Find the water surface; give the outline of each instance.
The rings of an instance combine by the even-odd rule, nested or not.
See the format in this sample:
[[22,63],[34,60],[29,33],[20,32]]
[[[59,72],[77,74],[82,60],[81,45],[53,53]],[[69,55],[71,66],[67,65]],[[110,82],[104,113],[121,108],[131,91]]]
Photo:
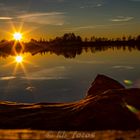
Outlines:
[[43,52],[35,54],[37,55],[32,55],[28,53],[23,54],[24,58],[24,62],[16,68],[17,63],[12,63],[15,58],[12,56],[6,56],[6,58],[1,57],[0,60],[0,100],[3,101],[8,100],[6,101],[25,102],[31,103],[38,102],[70,102],[79,100],[85,97],[87,91],[95,77],[99,74],[104,74],[113,78],[117,80],[123,84],[128,87],[140,87],[140,51],[136,49],[132,50],[127,48],[127,49],[121,48],[123,49],[114,49],[108,48],[107,50],[103,50],[85,49],[78,53],[70,54],[69,51],[64,55],[60,53],[55,53],[49,52],[45,53]]

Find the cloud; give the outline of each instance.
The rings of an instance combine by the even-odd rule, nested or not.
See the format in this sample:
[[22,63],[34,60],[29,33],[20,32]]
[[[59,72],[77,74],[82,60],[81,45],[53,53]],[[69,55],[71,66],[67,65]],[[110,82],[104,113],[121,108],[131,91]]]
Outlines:
[[131,66],[127,66],[115,65],[117,66],[113,66],[112,68],[117,69],[122,69],[131,70],[135,69],[135,68]]
[[[25,9],[24,9],[21,7],[13,6],[9,6],[3,3],[0,3],[0,20],[5,21],[5,22],[9,20],[12,20],[12,22],[22,22],[24,21],[26,23],[33,23],[47,25],[63,25],[65,22],[65,13],[63,12],[51,11],[53,12],[44,12],[46,11],[38,12],[39,11],[33,12],[29,12]],[[8,13],[9,16],[8,17],[6,13]]]
[[107,29],[113,26],[118,26],[125,25],[125,23],[117,23],[115,24],[102,24],[94,25],[82,26],[69,28],[64,30],[65,31],[66,31],[72,32],[77,31],[81,30],[79,31],[84,30],[90,29],[88,30],[93,29],[102,29],[100,28],[105,29]]
[[100,27],[105,27],[107,25],[91,25],[87,26],[83,26],[75,27],[67,29],[65,29],[65,31],[69,31],[72,32],[82,30],[90,29],[94,29]]
[[14,76],[3,76],[5,77],[0,77],[0,80],[4,81],[7,80],[11,80],[17,78]]
[[0,20],[10,20],[14,18],[11,17],[0,17]]
[[77,30],[86,29],[92,29],[97,27],[97,25],[92,25],[94,26],[82,26],[73,28],[73,30]]
[[102,7],[104,5],[100,3],[96,4],[92,4],[79,7],[82,9],[89,8],[93,8]]
[[111,21],[116,22],[126,22],[134,19],[134,17],[132,17],[126,16],[128,17],[120,16],[116,17],[118,18],[111,19]]
[[64,23],[64,16],[65,18],[64,14],[66,13],[60,12],[39,12],[35,13],[29,13],[18,16],[17,19],[24,19],[25,22],[28,22],[41,24],[56,25],[63,25]]
[[78,60],[76,61],[75,62],[75,63],[84,64],[104,64],[104,62],[102,61],[97,61],[95,60],[91,61],[87,61],[89,60],[85,61]]
[[41,12],[37,12],[39,13],[31,13],[19,16],[18,18],[30,18],[34,17],[47,16],[51,16],[62,15],[64,13],[58,12],[43,12],[45,13]]
[[129,0],[135,2],[140,2],[140,0]]

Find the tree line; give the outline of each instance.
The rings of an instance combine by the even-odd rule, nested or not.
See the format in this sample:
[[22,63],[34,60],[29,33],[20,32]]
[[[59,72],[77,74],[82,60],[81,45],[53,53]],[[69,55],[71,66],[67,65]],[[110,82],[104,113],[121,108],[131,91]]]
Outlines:
[[11,41],[3,40],[0,41],[0,56],[5,57],[6,57],[9,55],[14,55],[18,53],[22,53],[29,52],[33,55],[37,54],[38,53],[44,54],[45,53],[54,53],[58,55],[62,55],[66,57],[67,58],[73,58],[77,55],[80,55],[83,51],[87,51],[89,50],[94,53],[95,52],[99,51],[103,51],[107,50],[111,48],[114,49],[114,48],[121,49],[129,49],[130,51],[134,49],[140,50],[140,35],[136,36],[137,37],[130,36],[126,37],[124,36],[121,38],[117,38],[113,39],[97,37],[93,36],[90,38],[83,38],[73,33],[67,33],[62,36],[54,38],[49,40],[41,39],[38,40],[32,39],[28,42],[20,42],[12,40]]
[[[92,36],[89,38],[85,37],[87,38],[82,38],[81,36],[77,35],[76,35],[73,33],[65,33],[64,35],[59,37],[55,37],[54,39],[47,40],[43,38],[37,39],[39,40],[33,39],[32,39],[28,42],[48,43],[57,43],[55,44],[60,43],[60,44],[62,43],[66,44],[67,43],[82,43],[93,42],[91,43],[100,42],[136,42],[138,41],[139,43],[140,39],[140,35],[134,36],[128,35],[130,36],[125,36],[118,38],[120,37],[116,38],[112,38],[100,37]],[[11,42],[9,41],[4,39],[0,41],[0,43]]]
[[140,35],[136,36],[130,36],[132,35],[126,36],[125,36],[118,38],[111,38],[99,37],[93,36],[89,38],[87,38],[87,37],[83,39],[81,36],[77,35],[76,35],[73,33],[67,33],[63,35],[64,36],[54,38],[54,39],[47,40],[43,39],[42,38],[38,40],[32,39],[31,38],[30,42],[39,43],[46,43],[50,45],[51,46],[63,46],[80,45],[84,46],[88,45],[92,46],[97,45],[111,45],[109,46],[114,45],[139,45],[140,41]]

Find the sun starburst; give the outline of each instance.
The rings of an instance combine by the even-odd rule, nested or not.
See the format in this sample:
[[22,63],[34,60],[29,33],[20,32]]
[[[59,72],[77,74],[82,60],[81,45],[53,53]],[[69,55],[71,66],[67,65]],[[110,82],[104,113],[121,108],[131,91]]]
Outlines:
[[19,41],[22,39],[22,33],[18,32],[15,32],[13,35],[14,40]]
[[15,61],[18,63],[22,63],[23,61],[23,57],[19,55],[20,56],[16,56],[15,59]]

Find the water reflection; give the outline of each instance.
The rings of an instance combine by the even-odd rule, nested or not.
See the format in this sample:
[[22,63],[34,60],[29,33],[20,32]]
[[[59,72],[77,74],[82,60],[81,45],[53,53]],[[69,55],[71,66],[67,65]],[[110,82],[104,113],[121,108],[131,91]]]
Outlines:
[[111,50],[121,50],[126,51],[126,50],[130,52],[134,50],[140,51],[140,46],[136,45],[124,46],[119,45],[117,46],[113,45],[115,46],[104,45],[106,46],[97,45],[93,46],[83,46],[79,45],[71,46],[52,46],[47,44],[46,42],[42,43],[33,41],[34,42],[25,43],[10,41],[12,42],[8,42],[0,43],[0,57],[6,58],[10,55],[17,55],[21,53],[32,53],[30,54],[34,55],[38,54],[45,55],[46,53],[55,54],[58,56],[62,55],[63,56],[66,58],[74,58],[79,55],[80,55],[84,52],[91,52],[93,53],[106,51]]
[[[1,68],[0,75],[0,88],[1,92],[0,96],[0,100],[6,100],[20,102],[69,102],[79,100],[85,97],[86,92],[92,82],[98,73],[107,75],[117,80],[126,86],[133,87],[140,87],[139,77],[140,65],[139,61],[140,55],[140,48],[137,46],[90,46],[83,47],[79,46],[47,47],[42,43],[22,43],[22,47],[18,42],[13,52],[12,46],[14,42],[11,42],[11,44],[4,43],[0,48],[0,56],[7,59],[1,59],[0,64]],[[22,63],[15,62],[15,55],[18,56],[22,55],[24,59]],[[65,59],[70,58],[72,59]]]
[[84,52],[88,52],[86,53],[90,52],[93,53],[102,52],[110,50],[116,51],[114,50],[124,50],[124,51],[128,50],[130,52],[134,50],[136,50],[140,51],[140,47],[138,46],[110,46],[112,47],[108,46],[96,46],[92,47],[94,46],[89,47],[91,46],[85,47],[77,47],[79,46],[71,48],[60,47],[49,50],[44,50],[38,51],[34,53],[30,52],[33,55],[35,55],[39,53],[39,54],[44,55],[46,54],[44,53],[48,53],[48,52],[52,54],[56,54],[58,56],[62,55],[63,56],[66,58],[74,58],[79,55],[80,55]]

